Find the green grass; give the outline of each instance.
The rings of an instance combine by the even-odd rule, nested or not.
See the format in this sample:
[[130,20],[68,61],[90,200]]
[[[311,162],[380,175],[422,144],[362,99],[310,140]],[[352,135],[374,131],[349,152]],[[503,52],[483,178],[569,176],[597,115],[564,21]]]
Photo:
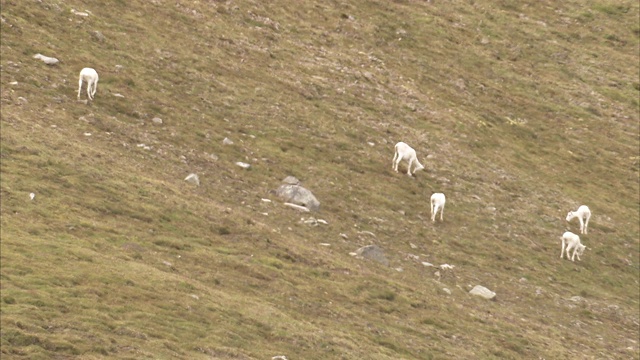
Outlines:
[[[356,2],[209,2],[115,1],[19,2],[1,0],[0,137],[0,349],[2,358],[163,359],[262,359],[284,354],[291,359],[492,359],[633,358],[639,356],[640,258],[639,150],[640,146],[638,4],[631,1],[568,1],[560,3],[499,1],[444,2],[382,1]],[[585,202],[595,213],[583,242],[590,248],[579,263],[559,259],[559,235],[579,226],[565,221],[566,212]],[[298,177],[321,201],[320,213],[304,214],[287,208],[271,193],[288,174]],[[426,169],[412,178],[391,171],[393,144],[404,140],[414,147]],[[87,105],[76,101],[78,72],[89,65],[101,74],[95,101]],[[427,198],[434,192],[445,192],[448,198],[444,222],[431,223]],[[348,253],[371,243],[383,248],[391,266],[352,257]],[[467,292],[478,283],[498,293],[495,302],[469,296]],[[38,52],[62,60],[52,68],[31,57]],[[198,173],[202,183],[198,188],[182,180],[190,173]],[[422,262],[456,265],[452,272],[424,266]],[[310,216],[329,222],[314,227],[299,220]],[[251,163],[250,171],[235,166],[236,160]],[[70,10],[91,11],[90,17],[75,16]],[[96,40],[93,31],[104,33],[105,41]],[[228,136],[235,145],[221,143]]]

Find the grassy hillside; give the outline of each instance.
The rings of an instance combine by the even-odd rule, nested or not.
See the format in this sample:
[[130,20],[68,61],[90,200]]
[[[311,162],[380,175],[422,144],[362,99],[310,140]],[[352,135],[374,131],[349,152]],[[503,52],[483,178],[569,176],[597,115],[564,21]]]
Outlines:
[[[283,354],[292,359],[638,359],[640,355],[640,114],[640,11],[637,1],[412,1],[140,1],[0,0],[1,199],[1,354],[3,359],[264,359]],[[559,259],[560,237],[565,230],[579,232],[577,220],[567,224],[566,213],[587,203],[594,214],[582,242],[589,247],[579,263]],[[285,207],[273,192],[289,174],[297,177],[321,201],[321,211],[307,214]],[[426,169],[412,178],[391,171],[394,144],[400,140],[413,145]],[[101,75],[95,100],[89,103],[76,101],[78,72],[84,67],[93,67]],[[389,260],[389,267],[348,254],[370,243],[380,246]],[[431,223],[428,200],[433,191],[447,194],[444,222]],[[494,302],[467,294],[477,284],[497,292]],[[52,67],[32,57],[38,52],[61,61]],[[190,172],[200,175],[200,187],[183,181]],[[455,265],[453,271],[424,266],[421,262]],[[311,216],[328,222],[314,226],[303,222]],[[239,160],[252,165],[248,171],[234,164]]]

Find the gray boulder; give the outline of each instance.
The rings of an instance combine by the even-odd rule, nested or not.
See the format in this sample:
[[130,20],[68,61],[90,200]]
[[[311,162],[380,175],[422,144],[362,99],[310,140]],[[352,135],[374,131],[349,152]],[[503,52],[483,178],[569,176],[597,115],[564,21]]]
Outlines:
[[385,255],[383,249],[376,245],[369,245],[361,248],[356,251],[356,255],[375,261],[389,267],[389,262]]
[[280,198],[285,202],[292,203],[298,205],[304,206],[310,210],[315,211],[319,210],[320,206],[320,202],[316,198],[310,191],[303,187],[299,185],[283,184],[276,191],[276,195]]

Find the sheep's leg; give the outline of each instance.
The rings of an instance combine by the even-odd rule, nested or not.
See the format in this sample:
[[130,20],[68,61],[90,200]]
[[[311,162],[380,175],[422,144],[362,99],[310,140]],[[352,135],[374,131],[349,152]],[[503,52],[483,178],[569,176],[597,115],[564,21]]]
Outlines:
[[565,250],[565,241],[563,237],[562,239],[562,245],[561,254],[561,258],[562,260]]
[[396,152],[394,156],[392,167],[395,172],[398,172],[398,168],[399,164],[401,161],[402,160],[397,151]]
[[580,230],[583,235],[584,233],[584,222],[582,218],[583,217],[579,217],[580,226]]
[[577,252],[577,245],[573,250],[573,255],[572,253],[571,261],[575,261],[575,259]]
[[591,216],[587,216],[584,227],[584,233],[587,234],[588,232],[588,225],[590,217]]
[[431,218],[433,222],[434,220],[435,216],[434,214],[435,206],[432,201],[431,206]]
[[78,97],[79,100],[81,96],[81,94],[82,85],[83,81],[82,78],[80,78],[79,81]]
[[411,172],[411,168],[413,161],[413,159],[409,159],[408,163],[407,174],[409,176],[413,175],[412,174]]
[[443,221],[443,220],[444,204],[443,204],[440,210],[440,216],[441,214],[440,218],[441,216],[441,221]]
[[95,96],[95,94],[97,90],[97,84],[98,80],[96,79],[93,84],[92,91],[92,98],[96,97]]

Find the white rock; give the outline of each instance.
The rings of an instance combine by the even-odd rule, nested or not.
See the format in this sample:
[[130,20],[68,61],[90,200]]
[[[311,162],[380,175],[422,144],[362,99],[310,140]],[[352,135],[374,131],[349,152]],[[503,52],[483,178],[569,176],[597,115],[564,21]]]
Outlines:
[[496,293],[480,285],[476,285],[469,293],[475,295],[480,296],[486,299],[490,300],[496,297]]
[[456,266],[447,264],[443,264],[439,266],[441,267],[440,268],[444,270],[451,269],[452,269]]
[[113,96],[120,98],[124,98],[124,95],[117,93],[116,93],[112,95],[115,95]]
[[188,182],[196,185],[199,186],[200,184],[199,178],[197,174],[193,173],[192,173],[188,175],[184,180]]
[[269,199],[262,198],[261,201],[268,203],[269,203],[273,202]]
[[234,142],[226,137],[223,140],[223,144],[226,145],[230,145],[234,144]]
[[348,236],[345,234],[343,233],[341,233],[338,235],[345,239],[348,239]]
[[323,246],[327,246],[327,247],[332,245],[329,243],[319,243],[319,245]]
[[9,84],[11,85],[16,85],[19,83],[16,81],[14,81]]
[[443,288],[442,290],[449,295],[451,295],[451,293],[452,293],[450,289],[446,288]]
[[422,262],[421,264],[427,267],[433,267],[434,265],[428,262]]
[[30,200],[34,200],[35,196],[35,193],[31,193],[29,194]]
[[84,135],[87,136],[92,136],[92,134],[88,132],[85,132]]
[[243,167],[241,168],[247,169],[251,167],[251,165],[243,162],[236,162],[235,164],[238,166]]
[[163,122],[163,120],[162,119],[158,117],[154,117],[152,120],[153,123],[158,124],[162,124]]
[[270,359],[275,360],[288,360],[286,356],[282,355],[277,355],[279,356],[274,356]]
[[284,205],[300,211],[307,212],[311,211],[307,208],[303,206],[298,205],[291,203],[283,203]]

